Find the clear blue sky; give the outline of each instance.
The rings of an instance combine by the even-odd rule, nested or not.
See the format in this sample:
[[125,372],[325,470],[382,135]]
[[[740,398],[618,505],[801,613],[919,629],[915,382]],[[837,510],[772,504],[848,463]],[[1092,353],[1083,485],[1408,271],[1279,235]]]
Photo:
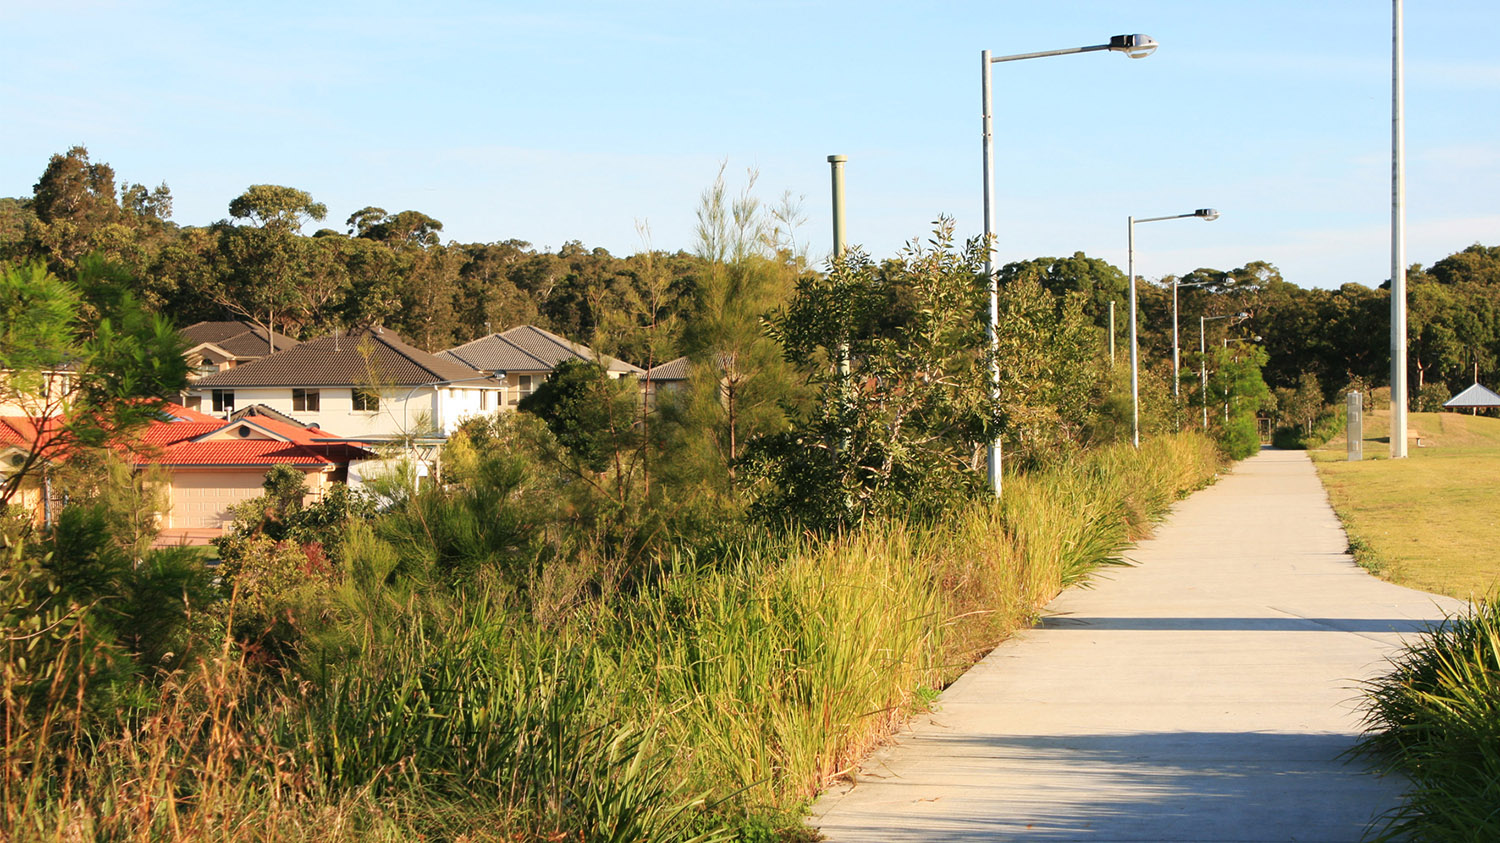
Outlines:
[[[1125,266],[1126,219],[1217,207],[1219,222],[1170,221],[1138,228],[1138,270],[1147,277],[1267,259],[1302,287],[1381,282],[1389,275],[1390,11],[1386,0],[1144,0],[1140,2],[828,3],[756,2],[482,3],[116,2],[0,0],[6,71],[0,79],[0,196],[28,196],[49,155],[81,143],[125,180],[171,186],[179,224],[205,224],[226,216],[228,202],[254,182],[298,186],[328,205],[330,228],[364,205],[420,210],[445,222],[445,236],[464,242],[520,239],[554,249],[571,238],[624,255],[641,249],[636,221],[648,221],[655,248],[690,248],[697,197],[726,160],[732,186],[756,167],[761,197],[805,196],[802,238],[819,257],[830,248],[828,153],[847,154],[849,240],[884,258],[945,213],[969,236],[980,231],[979,56],[1099,44],[1115,33],[1146,32],[1162,44],[1155,56],[1137,61],[1106,52],[996,66],[999,250],[1005,260],[1083,251]],[[1408,259],[1426,264],[1476,242],[1500,243],[1500,4],[1490,0],[1407,0]]]

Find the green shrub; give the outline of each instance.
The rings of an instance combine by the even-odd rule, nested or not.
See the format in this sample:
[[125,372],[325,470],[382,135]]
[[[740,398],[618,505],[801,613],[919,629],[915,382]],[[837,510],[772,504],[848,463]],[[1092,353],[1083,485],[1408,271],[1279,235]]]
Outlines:
[[1403,805],[1387,817],[1380,840],[1489,841],[1500,839],[1500,607],[1493,599],[1477,601],[1468,614],[1448,619],[1394,659],[1394,669],[1368,686],[1367,735],[1361,747],[1409,777],[1413,785]]
[[1339,406],[1325,409],[1317,418],[1310,430],[1298,425],[1278,428],[1273,434],[1272,444],[1278,448],[1308,450],[1320,448],[1335,436],[1343,432],[1347,422],[1347,413],[1345,407]]

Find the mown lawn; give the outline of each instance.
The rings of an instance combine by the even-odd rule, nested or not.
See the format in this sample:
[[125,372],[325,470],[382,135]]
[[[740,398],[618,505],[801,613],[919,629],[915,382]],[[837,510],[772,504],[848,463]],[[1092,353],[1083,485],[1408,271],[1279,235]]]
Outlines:
[[1464,599],[1488,594],[1500,586],[1500,419],[1445,413],[1414,413],[1409,416],[1410,437],[1420,437],[1422,448],[1411,443],[1408,460],[1389,460],[1388,413],[1378,412],[1365,416],[1364,462],[1346,462],[1346,442],[1342,434],[1311,455],[1362,563],[1384,577],[1402,585]]

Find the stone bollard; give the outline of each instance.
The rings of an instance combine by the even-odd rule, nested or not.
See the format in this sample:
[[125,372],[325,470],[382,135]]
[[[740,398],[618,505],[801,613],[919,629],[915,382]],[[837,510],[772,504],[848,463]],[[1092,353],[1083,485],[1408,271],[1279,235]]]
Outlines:
[[1347,425],[1346,429],[1347,447],[1347,461],[1360,461],[1362,457],[1362,395],[1358,392],[1350,392],[1347,396]]

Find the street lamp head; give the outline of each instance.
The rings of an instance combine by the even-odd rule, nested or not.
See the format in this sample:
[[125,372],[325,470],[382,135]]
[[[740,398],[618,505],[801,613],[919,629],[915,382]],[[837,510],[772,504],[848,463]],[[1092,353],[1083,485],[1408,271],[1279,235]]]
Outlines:
[[1110,40],[1109,47],[1111,51],[1123,52],[1131,58],[1143,58],[1152,54],[1158,46],[1157,42],[1149,36],[1141,34],[1115,35]]
[[1216,220],[1219,216],[1219,212],[1215,209],[1207,208],[1209,209],[1198,209],[1194,212],[1194,216],[1201,218],[1207,221],[1211,221]]

